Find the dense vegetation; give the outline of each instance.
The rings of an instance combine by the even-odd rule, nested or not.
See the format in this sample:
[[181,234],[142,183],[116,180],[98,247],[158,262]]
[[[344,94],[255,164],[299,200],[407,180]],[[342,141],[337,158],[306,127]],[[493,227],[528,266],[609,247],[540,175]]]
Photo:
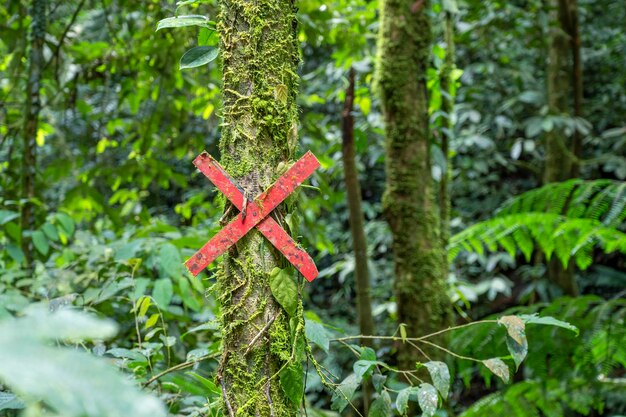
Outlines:
[[[585,0],[430,0],[338,1],[152,0],[32,0],[0,4],[0,415],[15,416],[331,416],[341,415],[512,416],[626,416],[626,67],[626,10],[620,3]],[[317,156],[322,168],[277,210],[276,219],[315,259],[320,276],[309,284],[255,231],[195,279],[182,264],[236,213],[191,162],[205,149],[254,196],[269,185],[308,149]]]

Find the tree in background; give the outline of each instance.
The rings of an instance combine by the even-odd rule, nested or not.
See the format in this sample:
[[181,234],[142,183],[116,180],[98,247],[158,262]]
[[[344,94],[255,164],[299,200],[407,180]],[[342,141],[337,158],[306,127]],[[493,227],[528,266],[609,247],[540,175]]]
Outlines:
[[[548,2],[550,21],[550,40],[547,73],[547,86],[548,110],[550,115],[559,116],[581,117],[582,95],[582,75],[580,51],[580,40],[578,28],[578,17],[576,0],[552,0]],[[546,134],[546,158],[544,176],[544,183],[563,181],[577,176],[579,169],[579,161],[581,157],[581,135],[577,128],[569,138],[563,129],[555,128]],[[557,260],[553,260],[549,263],[548,270],[549,276],[562,290],[565,294],[574,296],[578,294],[578,290],[572,265],[565,269]]]
[[[427,10],[427,3],[423,1],[385,0],[382,5],[377,64],[377,79],[385,123],[386,169],[386,187],[383,199],[383,211],[392,231],[395,268],[395,292],[399,324],[405,324],[407,334],[414,336],[443,328],[449,323],[451,308],[445,285],[446,270],[444,262],[444,249],[440,237],[438,208],[435,204],[429,157],[429,124],[426,78],[431,42],[431,28]],[[412,347],[404,344],[399,347],[399,361],[402,366],[412,368],[417,358]]]
[[[368,267],[367,241],[365,235],[363,215],[361,200],[361,188],[359,182],[356,160],[356,154],[354,134],[354,118],[352,113],[354,109],[355,87],[355,71],[351,67],[348,77],[348,83],[342,116],[342,155],[349,219],[353,246],[355,266],[354,270],[357,298],[357,310],[360,334],[365,335],[374,335],[374,329],[370,292],[370,281]],[[369,385],[365,384],[364,389],[363,409],[366,415],[370,399]],[[363,346],[372,346],[372,340],[365,338],[360,341]]]
[[43,49],[46,30],[46,0],[33,0],[31,7],[31,16],[32,20],[29,64],[28,69],[22,138],[22,186],[21,195],[22,199],[20,224],[22,235],[21,244],[27,266],[31,267],[32,258],[30,248],[30,239],[26,239],[24,232],[33,228],[32,200],[35,196],[37,133],[38,135],[39,117],[41,109],[41,94],[40,94],[42,74],[44,63]]

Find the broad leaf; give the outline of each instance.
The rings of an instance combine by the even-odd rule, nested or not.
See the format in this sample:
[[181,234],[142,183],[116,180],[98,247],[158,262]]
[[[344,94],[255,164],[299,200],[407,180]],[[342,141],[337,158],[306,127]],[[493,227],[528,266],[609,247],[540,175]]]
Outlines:
[[295,314],[298,302],[298,294],[297,287],[295,283],[288,272],[288,269],[274,268],[270,274],[270,287],[274,297],[290,316],[296,315]]
[[314,343],[318,346],[323,350],[328,353],[330,340],[329,339],[328,334],[324,326],[320,323],[315,322],[308,319],[305,324],[305,333],[308,340]]
[[178,249],[174,245],[170,243],[165,243],[159,248],[158,263],[162,270],[166,273],[171,277],[175,279],[179,279],[182,275],[183,270],[182,265],[183,262],[180,254]]
[[528,345],[525,333],[525,324],[523,320],[516,316],[505,316],[498,319],[498,324],[505,326],[507,330],[506,345],[514,360],[517,369],[525,358],[528,352]]
[[358,387],[361,382],[361,378],[354,374],[350,374],[349,376],[345,378],[339,386],[338,386],[333,394],[331,408],[339,412],[343,411],[350,401],[354,395]]
[[97,338],[106,338],[115,334],[115,326],[107,321],[96,320],[92,317],[65,310],[50,314],[41,309],[36,309],[23,318],[0,322],[0,358],[0,379],[13,391],[24,398],[41,400],[49,407],[65,417],[115,417],[125,415],[131,415],[135,417],[166,417],[165,409],[159,400],[143,393],[125,377],[104,361],[76,348],[62,348],[46,345],[50,341],[58,339]]
[[423,416],[432,417],[435,413],[437,409],[438,401],[438,396],[437,391],[433,385],[426,383],[422,383],[417,392],[418,402],[423,412]]
[[166,28],[186,27],[191,26],[196,26],[207,27],[209,20],[206,16],[200,15],[182,15],[175,17],[171,17],[160,20],[157,25],[157,31]]
[[573,331],[577,336],[579,333],[579,329],[569,323],[548,316],[544,317],[539,317],[536,313],[529,315],[519,315],[519,318],[523,320],[527,324],[539,324],[555,326],[564,328]]
[[368,413],[368,417],[387,417],[393,415],[391,408],[391,401],[387,392],[383,392],[380,397],[375,400],[371,405]]
[[11,211],[5,210],[0,210],[0,225],[3,225],[19,217],[19,213]]
[[212,61],[216,59],[219,53],[219,49],[215,47],[211,46],[197,46],[185,52],[180,61],[180,69],[195,68],[207,64]]
[[362,377],[371,375],[371,370],[377,365],[386,365],[382,362],[378,361],[363,360],[359,360],[354,363],[353,368],[354,371],[357,376]]
[[48,254],[49,250],[49,246],[48,239],[42,231],[38,230],[32,233],[32,240],[34,245],[38,252],[39,252],[44,256]]
[[424,365],[428,370],[434,385],[441,395],[443,399],[447,399],[450,385],[450,375],[449,370],[446,364],[442,362],[438,361],[431,361],[424,364]]
[[491,372],[503,380],[503,382],[508,383],[510,378],[509,373],[509,368],[501,359],[497,358],[490,359],[481,361]]
[[409,387],[401,390],[398,394],[396,398],[396,407],[398,411],[401,415],[405,415],[408,410],[408,402],[412,394],[417,394],[418,390],[418,387]]
[[173,295],[173,286],[171,280],[168,278],[164,278],[156,281],[153,288],[152,296],[160,308],[167,308],[169,305]]
[[280,376],[280,380],[281,386],[286,395],[294,404],[299,405],[302,400],[304,392],[303,369],[301,363],[293,363],[281,371]]

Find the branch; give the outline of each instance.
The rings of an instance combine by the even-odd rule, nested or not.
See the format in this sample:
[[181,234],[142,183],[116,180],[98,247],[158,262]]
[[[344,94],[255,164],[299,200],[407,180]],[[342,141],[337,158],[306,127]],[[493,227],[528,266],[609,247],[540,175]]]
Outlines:
[[152,377],[143,384],[144,387],[148,385],[157,380],[163,376],[169,373],[192,366],[197,363],[207,359],[213,358],[218,355],[214,353],[199,357],[194,360],[178,364],[172,367],[167,369]]

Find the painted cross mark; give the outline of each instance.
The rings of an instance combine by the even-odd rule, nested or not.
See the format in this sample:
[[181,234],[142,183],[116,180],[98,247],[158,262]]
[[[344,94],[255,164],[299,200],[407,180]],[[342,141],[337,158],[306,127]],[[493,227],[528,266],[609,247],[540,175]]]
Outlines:
[[320,166],[318,161],[312,153],[308,152],[298,161],[294,164],[273,184],[255,199],[246,201],[243,191],[218,163],[208,153],[203,152],[194,160],[194,164],[228,199],[241,212],[232,220],[184,264],[195,277],[221,254],[233,245],[250,230],[255,227],[281,252],[308,281],[312,281],[318,274],[317,268],[310,257],[287,233],[269,214],[290,194]]

